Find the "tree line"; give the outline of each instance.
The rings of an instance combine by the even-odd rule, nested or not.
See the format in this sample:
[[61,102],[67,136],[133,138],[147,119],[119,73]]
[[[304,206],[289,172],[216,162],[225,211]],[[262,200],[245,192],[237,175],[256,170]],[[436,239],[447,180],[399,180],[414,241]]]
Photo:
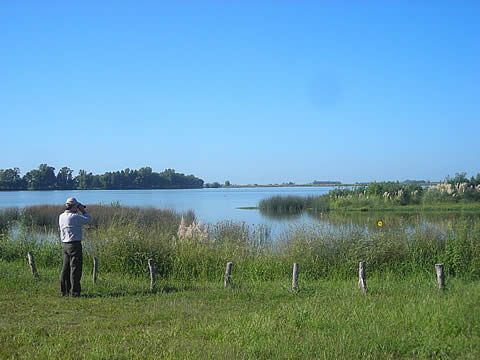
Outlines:
[[73,176],[73,170],[67,167],[63,167],[55,174],[55,168],[42,163],[37,169],[30,170],[22,178],[20,168],[0,169],[0,191],[11,190],[62,190],[123,189],[170,189],[203,188],[204,181],[192,175],[186,175],[181,173],[177,173],[174,169],[167,169],[159,173],[154,171],[149,167],[144,167],[138,170],[132,170],[128,168],[124,170],[112,172],[106,172],[100,175],[94,174],[85,170],[80,170],[77,176]]

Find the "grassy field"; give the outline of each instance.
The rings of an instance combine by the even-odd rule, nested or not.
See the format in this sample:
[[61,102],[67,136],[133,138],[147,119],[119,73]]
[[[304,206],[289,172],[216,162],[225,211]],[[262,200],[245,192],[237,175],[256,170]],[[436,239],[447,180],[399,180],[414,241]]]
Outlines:
[[271,281],[236,281],[234,267],[232,288],[224,289],[221,281],[223,269],[218,269],[218,281],[182,282],[159,280],[156,292],[150,294],[148,278],[114,274],[101,274],[95,286],[88,273],[84,271],[82,299],[59,297],[58,282],[59,268],[39,267],[40,279],[34,280],[26,263],[0,261],[0,359],[11,359],[261,359],[480,359],[480,282],[447,277],[447,289],[442,292],[435,287],[434,272],[401,277],[386,273],[368,279],[369,292],[364,296],[358,291],[354,272],[351,280],[304,281],[300,270],[299,291],[291,292],[289,279]]
[[[478,216],[470,214],[461,217],[447,216],[436,226],[417,217],[405,218],[392,214],[382,216],[383,227],[377,225],[378,217],[371,215],[352,224],[352,215],[346,218],[339,213],[329,214],[329,226],[318,225],[293,227],[272,241],[267,229],[229,221],[203,227],[195,223],[193,213],[179,214],[171,211],[103,205],[89,207],[95,221],[85,229],[83,298],[61,298],[58,281],[61,264],[61,247],[58,241],[57,218],[61,208],[50,206],[0,210],[0,359],[150,359],[480,359],[480,222]],[[368,294],[362,295],[356,285],[359,261],[367,261]],[[434,263],[445,263],[447,290],[441,291],[436,288]],[[158,279],[156,291],[150,293],[147,261],[154,258]],[[223,288],[223,273],[227,261],[233,261],[233,287]],[[40,275],[38,280],[34,279],[26,262],[27,250],[34,253]],[[292,262],[300,264],[299,291],[291,291]],[[92,256],[98,257],[100,275],[96,286],[91,281]]]

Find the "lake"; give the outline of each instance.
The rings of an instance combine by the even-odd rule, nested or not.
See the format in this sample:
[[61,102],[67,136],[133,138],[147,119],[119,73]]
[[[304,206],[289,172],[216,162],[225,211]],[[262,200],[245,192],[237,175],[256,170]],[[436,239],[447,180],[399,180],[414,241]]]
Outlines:
[[[334,231],[338,230],[343,231],[347,228],[353,227],[362,231],[376,228],[379,220],[383,221],[386,226],[409,227],[421,224],[428,227],[433,224],[444,231],[461,216],[467,216],[459,213],[434,213],[364,212],[355,212],[346,214],[335,212],[324,214],[313,214],[305,213],[301,215],[279,216],[270,216],[264,215],[258,210],[245,210],[238,207],[256,207],[260,200],[277,195],[290,196],[316,196],[326,194],[335,187],[262,187],[256,188],[181,189],[177,190],[86,190],[64,191],[26,191],[0,192],[0,208],[13,207],[21,208],[31,205],[54,204],[63,204],[66,198],[73,196],[83,203],[90,204],[109,204],[118,202],[122,205],[129,206],[154,207],[164,209],[171,209],[181,212],[189,210],[193,210],[199,220],[203,223],[215,224],[222,221],[244,222],[250,225],[268,225],[274,237],[292,225],[305,224],[313,224],[322,226]],[[467,217],[479,218],[480,214],[471,214]]]
[[61,191],[24,191],[0,192],[0,208],[11,207],[21,208],[31,205],[54,204],[63,204],[68,197],[75,197],[81,202],[87,204],[110,204],[118,201],[121,205],[132,206],[151,207],[181,211],[193,210],[199,220],[205,223],[215,223],[228,220],[237,221],[243,221],[249,224],[261,224],[272,225],[287,224],[310,221],[310,218],[306,215],[284,218],[273,218],[264,216],[257,210],[251,210],[237,209],[241,207],[256,207],[260,200],[277,195],[292,196],[299,196],[322,195],[327,193],[335,187],[262,187],[260,188],[227,188],[205,189],[155,190],[83,190]]

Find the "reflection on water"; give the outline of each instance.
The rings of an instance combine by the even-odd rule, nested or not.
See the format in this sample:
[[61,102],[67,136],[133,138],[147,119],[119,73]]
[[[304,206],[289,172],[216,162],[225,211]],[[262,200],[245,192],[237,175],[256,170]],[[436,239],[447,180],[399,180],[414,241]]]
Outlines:
[[[314,212],[308,211],[295,214],[286,214],[272,213],[261,211],[260,214],[266,219],[272,222],[274,228],[272,233],[278,236],[280,232],[278,224],[288,225],[289,229],[298,225],[305,226],[311,226],[318,229],[321,228],[323,233],[335,233],[354,232],[362,234],[366,234],[370,232],[399,230],[408,235],[415,231],[425,232],[430,230],[445,233],[461,220],[479,220],[480,213],[444,212],[396,212],[388,211],[366,212],[342,212],[338,211],[324,212]],[[284,231],[287,226],[283,226]]]
[[8,231],[7,236],[16,241],[20,241],[26,244],[35,243],[35,244],[52,243],[58,242],[60,245],[60,239],[59,232],[54,229],[50,229],[46,227],[28,227],[23,225],[19,222],[13,222]]
[[[349,228],[368,232],[381,230],[385,231],[397,229],[407,232],[407,233],[414,229],[426,230],[432,227],[437,230],[444,231],[448,231],[455,224],[461,220],[472,219],[480,219],[480,213],[462,213],[458,212],[454,213],[446,212],[390,212],[386,211],[372,212],[335,212],[321,213],[308,212],[309,217],[312,222],[322,224],[332,229],[349,227]],[[377,225],[381,221],[382,226]]]
[[370,212],[343,212],[333,211],[326,213],[319,213],[309,212],[308,214],[311,219],[321,222],[327,222],[332,225],[340,225],[351,224],[364,225],[378,227],[378,221],[382,221],[383,226],[402,226],[406,224],[434,223],[446,225],[452,224],[461,218],[478,218],[480,213],[441,212],[390,212],[386,211]]
[[298,220],[303,217],[303,213],[304,212],[300,211],[297,213],[278,213],[274,212],[270,213],[271,212],[260,211],[260,213],[263,218],[268,219],[274,221],[293,221]]

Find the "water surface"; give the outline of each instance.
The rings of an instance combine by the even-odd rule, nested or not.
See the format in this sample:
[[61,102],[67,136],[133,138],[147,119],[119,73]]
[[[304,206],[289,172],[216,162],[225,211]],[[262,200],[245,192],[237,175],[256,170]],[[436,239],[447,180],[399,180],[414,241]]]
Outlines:
[[[349,228],[353,227],[361,231],[376,230],[378,221],[382,220],[385,228],[398,227],[414,227],[419,224],[426,228],[432,224],[444,231],[462,216],[460,213],[438,213],[430,212],[422,213],[414,212],[410,213],[388,212],[351,212],[310,213],[306,212],[300,215],[278,216],[270,216],[262,214],[259,210],[238,209],[242,207],[256,207],[260,200],[278,195],[287,196],[319,196],[327,193],[334,187],[263,187],[259,188],[182,189],[178,190],[86,190],[64,191],[26,191],[0,192],[0,208],[13,207],[21,208],[32,205],[53,204],[63,204],[66,198],[73,196],[83,203],[90,204],[104,204],[119,203],[126,206],[133,206],[150,207],[175,210],[181,212],[189,210],[193,210],[199,220],[203,223],[215,224],[222,221],[244,222],[250,225],[268,225],[272,231],[272,235],[277,235],[293,225],[304,224],[325,226],[332,230]],[[469,214],[468,216],[479,218],[480,214]]]
[[122,205],[131,206],[144,206],[181,211],[193,210],[200,221],[211,223],[228,220],[239,221],[244,221],[249,224],[264,224],[268,225],[275,224],[308,221],[309,216],[305,215],[280,219],[263,216],[258,210],[250,210],[238,209],[242,207],[256,207],[260,200],[273,196],[280,195],[288,196],[292,195],[297,196],[324,195],[334,187],[263,187],[261,188],[233,188],[199,189],[159,190],[84,190],[62,191],[24,191],[0,192],[0,207],[16,207],[21,208],[32,205],[55,204],[63,204],[68,197],[75,197],[80,201],[86,204],[109,204],[118,202]]

